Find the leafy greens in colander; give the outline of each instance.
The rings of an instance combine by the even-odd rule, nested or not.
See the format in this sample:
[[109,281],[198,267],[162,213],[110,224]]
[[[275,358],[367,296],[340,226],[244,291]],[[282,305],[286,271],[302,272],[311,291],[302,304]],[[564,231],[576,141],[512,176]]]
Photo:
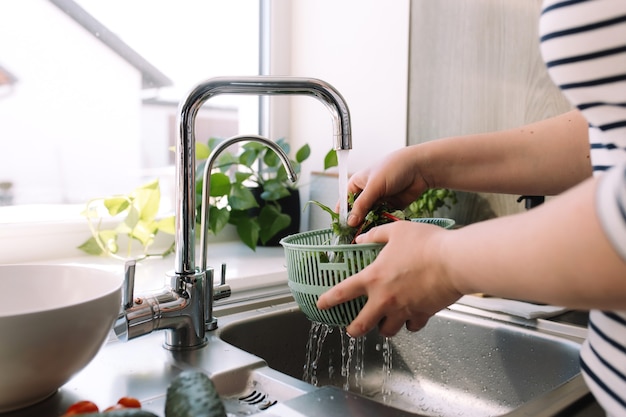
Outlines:
[[[331,226],[334,236],[333,244],[355,244],[355,239],[358,235],[366,232],[372,228],[381,225],[395,221],[402,220],[406,220],[405,213],[401,210],[393,210],[385,203],[378,204],[373,209],[369,211],[364,220],[359,226],[355,227],[348,226],[347,224],[342,224],[339,218],[339,214],[327,206],[314,200],[308,202],[316,205],[331,215]],[[348,212],[352,209],[356,196],[350,192],[348,199]]]

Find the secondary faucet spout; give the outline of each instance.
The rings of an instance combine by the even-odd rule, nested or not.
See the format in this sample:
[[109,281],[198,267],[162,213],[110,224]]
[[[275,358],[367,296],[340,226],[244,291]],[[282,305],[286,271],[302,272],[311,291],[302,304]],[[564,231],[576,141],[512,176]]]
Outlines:
[[256,135],[243,135],[232,137],[221,142],[211,151],[204,168],[203,177],[200,241],[201,249],[201,254],[200,271],[206,271],[205,321],[207,330],[214,330],[217,326],[217,320],[213,316],[213,302],[215,298],[214,289],[214,270],[207,265],[208,246],[209,222],[210,204],[209,200],[210,192],[210,180],[213,167],[215,161],[220,154],[230,146],[241,141],[253,141],[261,143],[273,150],[278,156],[286,170],[288,178],[294,183],[297,179],[297,175],[288,157],[282,149],[274,142],[264,137]]

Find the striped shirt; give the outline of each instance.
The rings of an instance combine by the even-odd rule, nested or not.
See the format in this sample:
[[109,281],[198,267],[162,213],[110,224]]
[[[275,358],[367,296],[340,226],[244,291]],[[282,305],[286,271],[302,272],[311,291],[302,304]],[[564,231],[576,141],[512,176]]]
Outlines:
[[[540,23],[541,51],[551,77],[567,97],[582,113],[588,122],[592,164],[594,175],[602,175],[597,194],[597,208],[604,231],[618,253],[626,260],[626,0],[544,0]],[[590,313],[588,338],[581,350],[581,368],[587,384],[598,401],[610,416],[626,416],[626,311],[594,311]]]

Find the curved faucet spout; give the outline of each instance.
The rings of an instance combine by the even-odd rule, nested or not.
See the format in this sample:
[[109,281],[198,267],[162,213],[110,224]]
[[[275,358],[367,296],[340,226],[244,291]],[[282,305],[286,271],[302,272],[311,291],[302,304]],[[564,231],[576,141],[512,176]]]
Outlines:
[[214,273],[213,269],[208,267],[207,263],[208,249],[209,220],[210,204],[209,200],[210,192],[210,180],[214,162],[221,153],[230,146],[236,143],[244,141],[252,141],[261,143],[273,150],[278,156],[286,170],[289,179],[294,183],[297,179],[297,175],[286,153],[274,142],[264,137],[256,135],[242,135],[232,137],[221,142],[214,148],[208,158],[204,168],[201,210],[201,223],[200,238],[201,250],[200,273],[205,273],[205,283],[204,318],[206,326],[206,330],[214,330],[217,326],[217,320],[213,315],[213,302],[215,298]]
[[278,156],[286,170],[288,178],[294,183],[297,179],[297,175],[288,157],[281,147],[274,142],[262,136],[256,135],[241,135],[229,138],[221,142],[213,149],[208,158],[204,168],[203,177],[203,183],[201,208],[201,229],[200,233],[201,251],[201,255],[200,270],[204,272],[207,268],[207,246],[208,248],[207,238],[209,231],[209,219],[210,205],[209,201],[210,189],[210,178],[214,162],[221,153],[230,146],[236,143],[244,141],[252,141],[261,143],[273,150]]

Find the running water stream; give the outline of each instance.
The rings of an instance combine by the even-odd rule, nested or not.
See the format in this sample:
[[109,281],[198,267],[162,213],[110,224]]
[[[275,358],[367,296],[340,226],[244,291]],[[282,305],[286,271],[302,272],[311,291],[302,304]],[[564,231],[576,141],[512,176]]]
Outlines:
[[[391,392],[388,386],[392,370],[392,345],[389,337],[381,338],[381,342],[376,344],[376,354],[382,355],[382,369],[366,368],[366,358],[365,345],[366,337],[354,338],[348,335],[345,328],[332,327],[325,324],[312,322],[306,349],[306,359],[304,367],[303,380],[317,386],[321,384],[340,386],[345,390],[380,399],[384,402],[388,402]],[[337,331],[341,344],[341,352],[324,351],[324,342]],[[340,377],[336,377],[335,366],[340,365]],[[323,359],[327,359],[327,371],[323,370],[325,365],[320,363]],[[383,378],[377,378],[369,373],[376,374],[381,373]],[[376,386],[372,386],[372,379],[378,382]]]
[[337,150],[338,174],[338,187],[339,195],[338,193],[339,205],[339,219],[340,225],[345,226],[347,222],[348,210],[348,192],[347,188],[348,178],[348,162],[349,150]]
[[[379,397],[386,403],[391,392],[387,386],[391,375],[392,367],[392,347],[390,338],[384,337],[381,343],[376,344],[376,349],[383,357],[381,385],[372,392],[372,387],[365,387],[364,382],[366,377],[365,364],[365,337],[357,338],[350,337],[344,328],[334,328],[325,324],[312,322],[306,349],[306,361],[304,367],[303,380],[317,386],[320,382],[320,361],[322,357],[324,343],[328,336],[335,331],[339,332],[341,340],[341,350],[340,354],[342,386],[344,390],[355,392],[373,397]],[[348,209],[348,160],[349,150],[337,150],[339,205],[339,221],[344,227],[347,223]],[[332,361],[337,352],[330,352],[328,356],[328,376],[324,374],[323,379],[331,381],[335,380],[335,365]],[[370,392],[365,392],[366,388]]]

